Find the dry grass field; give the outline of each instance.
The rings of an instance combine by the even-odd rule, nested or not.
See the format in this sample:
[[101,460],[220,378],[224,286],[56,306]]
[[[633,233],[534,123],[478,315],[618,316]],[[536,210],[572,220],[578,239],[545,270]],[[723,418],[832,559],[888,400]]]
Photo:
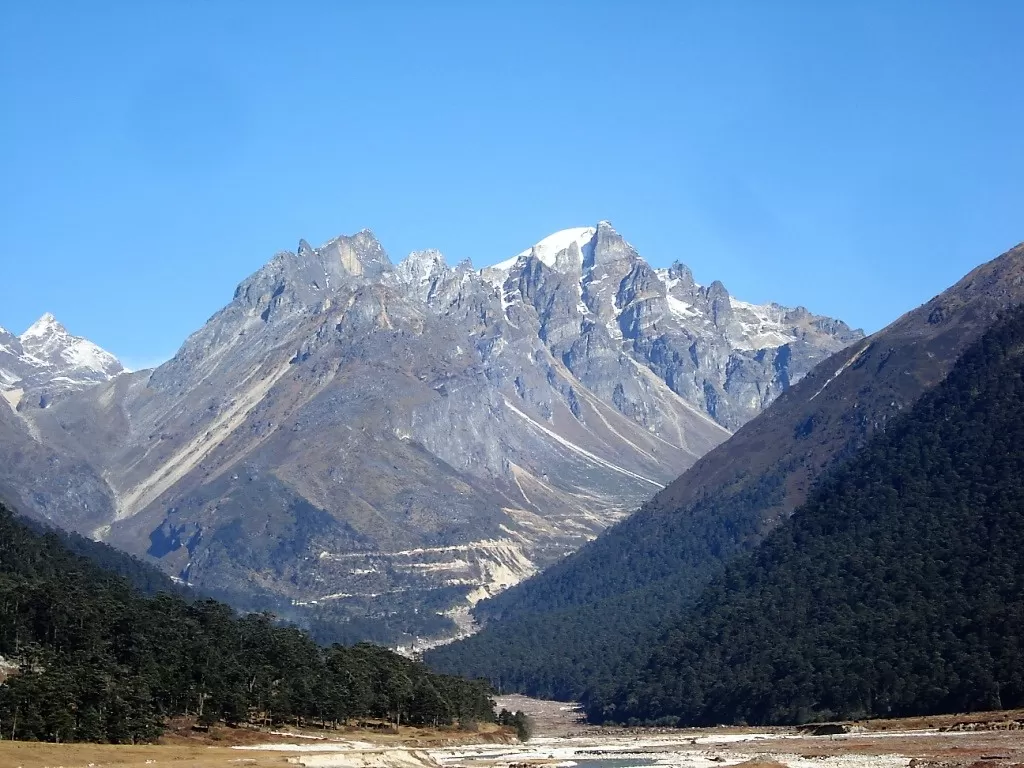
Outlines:
[[224,747],[215,747],[201,744],[113,745],[81,744],[53,744],[0,741],[0,766],[7,768],[159,768],[166,766],[173,768],[258,768],[287,765],[289,753],[255,752],[244,752]]
[[[239,728],[216,727],[207,732],[193,732],[186,723],[169,729],[156,745],[58,744],[0,741],[0,768],[162,768],[259,768],[288,765],[288,759],[297,757],[294,751],[252,751],[231,749],[232,746],[285,743],[319,743],[322,731],[310,730],[292,735]],[[428,748],[480,743],[502,743],[515,740],[510,731],[491,724],[481,724],[477,732],[465,732],[448,729],[431,729],[404,727],[388,732],[373,730],[349,729],[329,732],[331,738],[370,743],[380,748]]]
[[[936,717],[870,721],[857,724],[866,730],[852,736],[816,737],[791,729],[601,729],[579,723],[578,712],[564,705],[510,697],[498,702],[531,710],[548,747],[582,738],[600,744],[603,739],[666,737],[685,751],[717,756],[714,760],[740,768],[785,768],[797,758],[818,763],[836,758],[860,758],[853,763],[869,768],[879,756],[899,756],[899,763],[915,768],[1019,768],[1024,767],[1024,731],[1003,729],[1007,724],[1024,722],[1024,711],[981,713]],[[216,728],[201,733],[181,722],[153,745],[52,744],[0,741],[0,768],[243,768],[297,765],[302,759],[297,751],[239,750],[231,747],[290,743],[324,745],[322,731],[310,730],[299,733],[272,733],[251,729]],[[401,728],[388,732],[377,729],[348,729],[329,732],[330,739],[342,739],[360,748],[351,754],[380,758],[411,754],[400,750],[424,750],[474,744],[502,744],[516,741],[509,730],[483,724],[478,732],[469,733],[446,729]],[[728,737],[737,733],[768,730],[788,736],[784,740],[732,741]],[[689,748],[682,744],[701,736],[701,746]],[[533,757],[526,760],[539,765],[549,761]],[[980,730],[971,730],[972,724],[983,725]],[[716,734],[722,735],[722,743],[717,743]]]

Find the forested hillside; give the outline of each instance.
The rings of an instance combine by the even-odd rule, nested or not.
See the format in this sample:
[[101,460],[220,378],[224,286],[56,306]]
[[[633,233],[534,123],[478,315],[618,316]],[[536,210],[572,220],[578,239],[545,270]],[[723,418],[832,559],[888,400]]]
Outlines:
[[102,542],[93,540],[71,531],[49,527],[38,521],[28,518],[18,518],[18,521],[40,535],[55,537],[57,542],[71,553],[85,558],[103,570],[111,572],[125,579],[142,594],[151,595],[162,593],[174,593],[191,596],[192,592],[186,585],[174,581],[158,568],[114,547]]
[[35,532],[0,505],[0,655],[19,666],[0,687],[0,727],[5,738],[74,741],[138,742],[156,737],[169,716],[196,715],[201,721],[334,724],[355,717],[385,717],[397,723],[464,723],[494,719],[493,706],[486,684],[431,673],[422,665],[370,644],[322,649],[305,632],[277,624],[270,614],[251,614],[240,619],[228,606],[211,600],[189,602],[174,593],[146,597],[120,577],[69,551],[57,535]]
[[[501,692],[515,691],[543,698],[588,701],[590,691],[604,689],[638,672],[650,647],[690,607],[701,589],[723,566],[723,560],[737,552],[741,542],[755,540],[760,526],[748,510],[769,502],[779,487],[774,473],[763,485],[739,496],[704,500],[701,515],[670,517],[643,509],[628,521],[633,544],[643,543],[642,552],[620,550],[621,536],[600,537],[585,549],[584,557],[557,564],[539,578],[553,591],[529,590],[519,595],[509,615],[496,620],[475,636],[428,651],[423,658],[433,668],[452,674],[486,678]],[[576,603],[576,597],[592,584],[596,595],[611,594],[589,603]]]
[[754,553],[731,564],[651,655],[642,674],[613,689],[592,691],[587,712],[594,721],[658,720],[686,724],[734,723],[766,724],[872,716],[898,716],[1024,706],[1024,459],[1024,309],[1017,309],[999,322],[957,362],[949,378],[881,432],[852,460],[830,476],[788,522],[776,529]]
[[474,612],[485,628],[477,635],[427,653],[426,662],[445,672],[487,677],[503,689],[565,699],[587,699],[589,690],[605,690],[617,680],[637,674],[644,657],[636,649],[651,645],[689,609],[703,588],[734,558],[750,551],[800,506],[825,475],[856,454],[870,439],[946,377],[960,355],[990,327],[999,314],[1024,302],[1024,246],[1019,246],[973,271],[951,288],[874,335],[829,358],[783,394],[772,405],[633,514],[572,555],[521,584],[478,605]]

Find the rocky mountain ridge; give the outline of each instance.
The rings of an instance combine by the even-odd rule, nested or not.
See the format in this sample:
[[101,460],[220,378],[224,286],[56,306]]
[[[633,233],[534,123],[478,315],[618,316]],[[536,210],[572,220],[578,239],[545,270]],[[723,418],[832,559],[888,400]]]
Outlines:
[[[432,615],[492,594],[573,550],[669,482],[827,356],[862,336],[841,322],[774,305],[756,306],[734,300],[719,282],[700,287],[682,264],[654,270],[608,223],[552,235],[511,259],[478,271],[468,262],[451,267],[437,251],[416,252],[394,266],[370,231],[278,254],[238,286],[231,301],[185,342],[174,358],[155,370],[125,374],[42,408],[24,400],[16,414],[41,447],[88,467],[107,489],[108,498],[72,508],[42,493],[47,518],[155,559],[168,572],[196,583],[270,595],[321,614],[359,616]],[[22,499],[39,496],[19,487]]]

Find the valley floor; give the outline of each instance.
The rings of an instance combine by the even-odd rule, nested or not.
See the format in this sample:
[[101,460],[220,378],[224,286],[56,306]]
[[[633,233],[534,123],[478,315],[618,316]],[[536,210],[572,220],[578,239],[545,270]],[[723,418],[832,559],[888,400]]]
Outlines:
[[[678,768],[781,768],[1003,768],[1024,766],[1024,710],[874,721],[802,728],[754,728],[724,727],[700,729],[613,728],[586,725],[579,720],[578,710],[570,705],[513,696],[498,699],[498,706],[528,712],[536,725],[536,737],[511,749],[496,745],[432,751],[431,756],[445,768],[504,768],[513,763],[582,768],[629,768],[651,766]],[[825,733],[832,730],[849,731],[842,733]]]
[[579,724],[573,709],[563,704],[516,699],[499,699],[499,706],[516,706],[532,713],[538,734],[526,744],[507,743],[507,734],[489,728],[477,734],[406,729],[397,734],[362,733],[326,738],[317,733],[251,733],[221,729],[211,737],[187,738],[171,733],[162,744],[149,746],[61,745],[0,741],[0,765],[16,768],[135,768],[167,766],[174,768],[261,768],[292,765],[316,768],[527,768],[532,765],[565,768],[628,768],[650,766],[681,768],[912,768],[1005,768],[1024,765],[1024,711],[866,722],[851,725],[853,732],[815,735],[811,729],[780,728],[646,729],[607,729]]

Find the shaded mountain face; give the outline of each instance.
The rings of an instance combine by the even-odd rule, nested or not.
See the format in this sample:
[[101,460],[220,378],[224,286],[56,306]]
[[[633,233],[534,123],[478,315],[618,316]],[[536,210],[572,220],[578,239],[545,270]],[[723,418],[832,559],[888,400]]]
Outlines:
[[619,690],[588,702],[590,720],[669,721],[683,726],[741,722],[754,725],[1018,708],[1024,704],[1021,647],[1024,636],[1024,496],[1024,377],[1024,308],[1018,307],[1002,318],[961,356],[946,379],[874,435],[867,445],[816,488],[805,503],[749,556],[735,560],[653,650],[641,674],[621,678]]
[[[752,548],[803,503],[815,482],[859,450],[872,435],[944,379],[965,348],[979,338],[1001,312],[1024,302],[1024,246],[1020,246],[971,272],[956,285],[869,338],[858,341],[819,365],[760,414],[655,496],[636,513],[534,579],[477,606],[475,615],[490,626],[478,635],[434,653],[433,662],[442,668],[483,676],[537,695],[584,697],[636,661],[635,649],[657,638],[730,558]],[[534,637],[532,652],[525,656],[518,652],[524,637]]]
[[36,518],[79,531],[91,531],[108,520],[114,507],[113,495],[101,472],[83,457],[71,451],[56,448],[43,442],[34,426],[0,400],[0,500]]
[[0,327],[0,499],[41,519],[57,521],[62,525],[80,530],[89,530],[107,520],[113,507],[113,500],[109,487],[96,468],[85,458],[43,441],[33,422],[18,413],[46,408],[55,401],[112,379],[124,371],[116,357],[86,339],[71,334],[51,314],[46,313],[19,337]]
[[154,370],[124,375],[41,409],[22,403],[18,415],[43,446],[91,466],[108,488],[111,502],[103,512],[66,523],[160,562],[167,571],[203,587],[268,593],[316,611],[348,615],[445,610],[495,593],[572,551],[668,483],[827,356],[862,336],[838,321],[775,305],[753,306],[733,299],[720,283],[698,286],[684,265],[655,271],[606,223],[554,234],[512,259],[478,271],[467,263],[450,267],[436,251],[416,252],[395,267],[369,231],[280,254],[238,286],[232,301],[188,339],[173,359]]

